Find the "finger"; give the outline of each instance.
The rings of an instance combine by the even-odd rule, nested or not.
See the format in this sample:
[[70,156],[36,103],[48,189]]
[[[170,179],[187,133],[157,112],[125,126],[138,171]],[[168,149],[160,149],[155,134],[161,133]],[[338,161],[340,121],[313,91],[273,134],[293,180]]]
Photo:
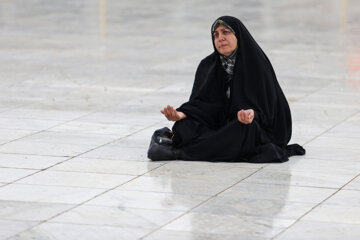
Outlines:
[[247,111],[245,112],[244,113],[244,119],[247,125],[249,122],[249,115]]
[[180,120],[181,118],[179,112],[178,113],[175,109],[175,117],[176,121]]
[[173,120],[171,118],[171,111],[170,113],[167,109],[167,114],[166,115],[169,120]]
[[172,113],[175,118],[177,116],[177,112],[173,107],[172,109]]
[[174,120],[175,116],[174,110],[175,109],[171,108],[169,110],[170,117],[171,115],[172,120]]
[[243,117],[244,115],[244,123],[247,124],[248,124],[248,119],[246,115],[246,113],[244,113]]
[[244,110],[242,110],[242,120],[245,121],[246,119],[246,115]]
[[245,116],[246,114],[246,120],[248,121],[250,118],[250,112],[246,112]]
[[172,109],[172,114],[175,121],[178,120],[178,113],[173,107]]

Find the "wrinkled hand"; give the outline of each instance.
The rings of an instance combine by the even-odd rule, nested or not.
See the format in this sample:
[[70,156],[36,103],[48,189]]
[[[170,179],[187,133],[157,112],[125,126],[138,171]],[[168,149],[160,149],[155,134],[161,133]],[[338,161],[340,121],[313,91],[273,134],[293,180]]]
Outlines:
[[251,124],[254,118],[254,111],[251,109],[243,110],[243,109],[239,111],[238,110],[237,116],[239,121],[244,124]]
[[161,113],[165,115],[166,118],[170,121],[178,121],[187,117],[186,116],[183,112],[176,111],[172,106],[169,105],[162,110],[161,109]]

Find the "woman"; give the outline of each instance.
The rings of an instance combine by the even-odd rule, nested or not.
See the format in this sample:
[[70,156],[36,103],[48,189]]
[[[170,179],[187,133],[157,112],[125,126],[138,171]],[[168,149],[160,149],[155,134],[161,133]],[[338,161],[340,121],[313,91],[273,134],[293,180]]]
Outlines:
[[153,160],[178,159],[188,160],[219,161],[275,162],[286,162],[289,156],[305,154],[305,150],[297,144],[287,145],[291,137],[292,125],[290,109],[276,78],[273,68],[267,57],[238,18],[228,16],[224,16],[217,19],[212,26],[211,30],[214,52],[200,62],[198,67],[190,99],[176,110],[169,105],[161,111],[169,121],[175,121],[172,132],[165,128],[155,132],[148,153],[148,157]]

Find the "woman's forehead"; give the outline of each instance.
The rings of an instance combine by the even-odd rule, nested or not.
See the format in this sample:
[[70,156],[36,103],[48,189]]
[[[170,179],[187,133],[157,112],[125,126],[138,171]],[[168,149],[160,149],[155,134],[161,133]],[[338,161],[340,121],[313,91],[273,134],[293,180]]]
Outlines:
[[234,33],[235,35],[235,32],[231,26],[226,22],[220,19],[218,19],[218,21],[217,19],[213,25],[212,26],[212,30],[211,28],[212,33],[213,33],[218,30],[218,31],[222,29],[227,29]]
[[223,29],[231,30],[229,28],[221,24],[219,24],[214,31],[215,33],[215,31],[219,31]]

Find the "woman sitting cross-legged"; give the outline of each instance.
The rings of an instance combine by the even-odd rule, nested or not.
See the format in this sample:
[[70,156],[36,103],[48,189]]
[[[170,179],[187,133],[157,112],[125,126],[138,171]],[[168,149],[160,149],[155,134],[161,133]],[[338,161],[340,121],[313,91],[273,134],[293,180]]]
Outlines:
[[212,25],[211,33],[214,52],[202,60],[198,67],[191,95],[189,100],[176,109],[169,105],[160,111],[169,121],[176,121],[171,131],[166,128],[154,132],[148,153],[148,157],[153,160],[170,160],[175,159],[205,161],[230,161],[235,162],[242,161],[258,163],[287,161],[289,156],[305,154],[305,150],[297,144],[287,145],[291,138],[292,126],[291,114],[288,103],[281,89],[270,61],[239,19],[234,17],[224,16],[217,19]]

